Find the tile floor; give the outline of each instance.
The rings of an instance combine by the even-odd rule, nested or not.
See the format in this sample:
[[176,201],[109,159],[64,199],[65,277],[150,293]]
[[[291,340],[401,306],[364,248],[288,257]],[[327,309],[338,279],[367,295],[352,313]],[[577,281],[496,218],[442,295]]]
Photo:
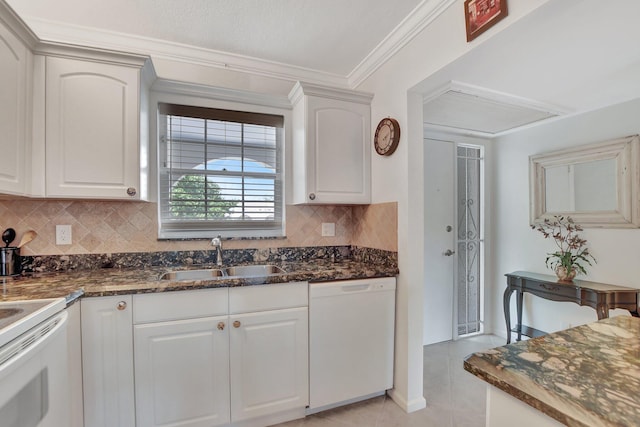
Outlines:
[[425,409],[408,414],[401,409],[386,395],[308,416],[303,419],[277,425],[279,427],[419,427],[481,427],[485,425],[485,383],[464,370],[463,365],[463,358],[474,352],[505,345],[505,339],[492,335],[484,335],[424,346],[424,395],[428,404]]

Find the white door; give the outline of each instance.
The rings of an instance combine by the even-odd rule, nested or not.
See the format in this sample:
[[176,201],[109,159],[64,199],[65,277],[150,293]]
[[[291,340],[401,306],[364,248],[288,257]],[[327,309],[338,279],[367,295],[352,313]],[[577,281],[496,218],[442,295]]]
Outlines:
[[424,261],[425,275],[423,345],[427,345],[453,339],[454,319],[453,309],[454,305],[455,227],[455,188],[456,183],[455,172],[455,146],[453,142],[430,139],[425,139],[424,159],[425,223],[425,257]]

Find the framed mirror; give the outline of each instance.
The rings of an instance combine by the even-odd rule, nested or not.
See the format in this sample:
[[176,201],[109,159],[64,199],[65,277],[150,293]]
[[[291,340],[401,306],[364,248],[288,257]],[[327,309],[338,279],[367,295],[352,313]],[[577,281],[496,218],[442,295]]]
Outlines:
[[639,168],[639,153],[640,139],[638,135],[562,150],[529,156],[530,186],[530,223],[534,224],[556,215],[570,215],[576,222],[585,227],[634,228],[640,227]]

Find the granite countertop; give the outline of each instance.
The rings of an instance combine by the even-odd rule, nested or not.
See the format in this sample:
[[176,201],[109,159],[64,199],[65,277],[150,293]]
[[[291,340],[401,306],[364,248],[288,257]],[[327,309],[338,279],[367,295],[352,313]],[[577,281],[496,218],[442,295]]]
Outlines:
[[519,342],[468,356],[464,363],[465,369],[494,386],[537,409],[566,425],[573,426],[622,426],[637,425],[640,417],[640,317],[618,316],[525,341]]
[[[12,301],[30,299],[65,297],[69,302],[82,296],[86,297],[158,292],[182,290],[250,285],[250,281],[242,279],[228,279],[222,278],[203,280],[187,280],[175,281],[158,279],[162,274],[168,271],[186,269],[185,267],[151,267],[147,268],[126,269],[110,268],[52,273],[31,273],[13,277],[0,278],[0,283],[3,287],[2,301]],[[372,263],[366,263],[349,260],[334,262],[322,260],[275,263],[284,269],[287,273],[268,277],[267,283],[280,283],[296,281],[319,281],[342,280],[382,277],[391,277],[398,274],[398,269]],[[217,268],[213,265],[199,266],[192,265],[188,269],[208,268]]]

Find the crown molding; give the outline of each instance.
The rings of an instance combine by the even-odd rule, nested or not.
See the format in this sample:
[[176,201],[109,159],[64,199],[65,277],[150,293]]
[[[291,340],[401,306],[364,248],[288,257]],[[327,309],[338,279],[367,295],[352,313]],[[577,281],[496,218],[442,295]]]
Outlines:
[[347,77],[348,83],[350,88],[356,88],[402,48],[413,39],[442,13],[458,0],[423,0],[408,16],[372,50],[351,72]]
[[[40,41],[33,47],[33,53],[42,55],[80,59],[89,60],[93,59],[102,62],[108,62],[119,65],[124,66],[144,67],[150,63],[150,58],[147,56],[128,52],[109,50],[103,48],[89,47],[81,45],[64,44],[55,42]],[[153,68],[150,64],[149,67]]]
[[369,105],[375,94],[346,89],[342,89],[315,84],[307,82],[298,81],[289,93],[288,98],[293,106],[301,99],[303,95],[320,96],[320,97]]
[[440,86],[430,93],[425,95],[423,99],[423,105],[448,92],[455,92],[463,94],[471,95],[478,98],[516,107],[530,109],[550,113],[557,116],[566,115],[572,112],[570,108],[519,96],[455,80],[451,80]]
[[6,27],[7,27],[29,47],[32,48],[39,42],[38,37],[13,9],[4,1],[0,1],[0,22],[4,23]]
[[83,46],[90,48],[127,52],[167,60],[234,71],[292,82],[303,81],[316,84],[348,89],[352,89],[358,86],[423,30],[456,0],[424,0],[346,76],[241,55],[145,37],[75,25],[65,24],[33,17],[24,17],[27,24],[43,43]]
[[64,24],[32,17],[26,17],[25,21],[41,40],[52,43],[79,45],[102,49],[130,52],[134,54],[147,55],[153,58],[162,59],[228,70],[293,82],[301,80],[327,85],[346,88],[348,83],[346,77],[339,75],[241,55],[145,37],[122,33],[74,25]]
[[292,110],[292,105],[287,96],[263,94],[235,89],[207,86],[199,84],[182,82],[164,79],[157,79],[151,87],[152,91],[158,93],[164,93],[173,95],[177,94],[203,98],[214,98],[217,100],[256,105],[281,109],[286,110]]

